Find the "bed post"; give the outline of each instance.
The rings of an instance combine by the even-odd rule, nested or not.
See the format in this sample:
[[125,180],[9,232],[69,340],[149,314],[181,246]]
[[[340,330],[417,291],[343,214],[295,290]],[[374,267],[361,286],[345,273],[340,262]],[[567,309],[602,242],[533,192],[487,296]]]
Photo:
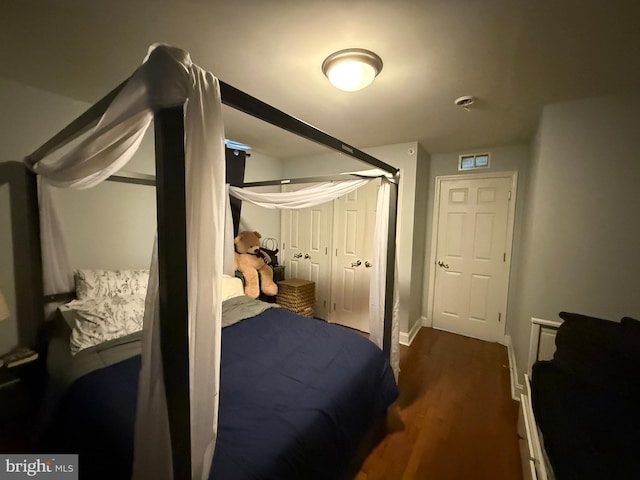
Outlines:
[[383,350],[390,359],[392,344],[392,323],[394,303],[395,268],[396,246],[397,212],[398,190],[398,184],[399,176],[396,171],[393,179],[390,183],[389,212],[388,225],[387,250],[386,278],[385,299],[384,325],[383,332]]
[[16,310],[15,315],[17,322],[19,344],[33,348],[39,346],[39,330],[44,321],[43,284],[37,187],[35,175],[26,168],[22,163],[10,161],[11,162],[0,162],[0,185],[6,184],[9,188],[10,222],[9,229],[11,233],[13,249],[13,272]]
[[172,452],[173,473],[176,480],[191,478],[190,406],[189,393],[189,357],[186,222],[184,124],[183,106],[162,109],[154,115],[156,160],[157,226],[159,289],[159,316],[161,336],[160,341]]

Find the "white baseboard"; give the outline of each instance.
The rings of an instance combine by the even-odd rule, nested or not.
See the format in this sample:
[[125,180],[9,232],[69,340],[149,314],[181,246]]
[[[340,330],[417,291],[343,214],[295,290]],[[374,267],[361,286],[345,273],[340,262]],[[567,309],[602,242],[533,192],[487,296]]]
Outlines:
[[518,371],[517,367],[515,354],[512,343],[510,335],[505,335],[504,342],[507,347],[508,354],[510,375],[511,393],[513,399],[519,402],[520,395],[523,391],[523,385],[518,382]]
[[415,322],[414,323],[411,329],[408,333],[404,332],[400,332],[399,337],[399,344],[406,346],[410,346],[415,337],[419,331],[423,324],[424,317],[422,317]]

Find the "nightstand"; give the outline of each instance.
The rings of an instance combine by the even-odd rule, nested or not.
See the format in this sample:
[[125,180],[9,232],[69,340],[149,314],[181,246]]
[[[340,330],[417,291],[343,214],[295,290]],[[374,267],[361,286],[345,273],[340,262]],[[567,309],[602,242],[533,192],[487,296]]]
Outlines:
[[10,368],[0,367],[0,453],[28,453],[32,451],[34,438],[36,435],[37,421],[40,403],[42,396],[41,378],[39,374],[40,362],[36,361]]

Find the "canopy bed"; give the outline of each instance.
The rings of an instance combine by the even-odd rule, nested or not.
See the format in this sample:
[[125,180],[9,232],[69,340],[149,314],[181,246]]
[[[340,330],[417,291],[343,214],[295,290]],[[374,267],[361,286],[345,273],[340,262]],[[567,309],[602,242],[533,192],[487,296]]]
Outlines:
[[[378,266],[372,286],[372,317],[378,320],[371,339],[378,344],[385,355],[357,333],[349,332],[348,339],[337,342],[351,354],[362,347],[368,354],[349,361],[371,367],[377,382],[372,391],[364,390],[371,416],[385,410],[397,394],[388,362],[370,359],[396,354],[394,365],[397,373],[397,297],[394,293],[394,278],[398,169],[371,156],[220,81],[191,62],[188,53],[170,46],[153,46],[141,67],[127,80],[25,160],[39,177],[40,217],[45,294],[53,295],[72,290],[73,282],[48,192],[49,186],[86,188],[106,179],[157,185],[157,236],[146,292],[140,355],[99,370],[96,375],[134,377],[128,391],[135,410],[127,410],[130,438],[133,442],[132,478],[213,478],[219,449],[217,442],[219,428],[224,433],[226,417],[218,417],[218,399],[221,407],[233,392],[223,392],[229,375],[221,372],[221,345],[223,349],[223,368],[233,369],[227,361],[234,349],[222,338],[234,336],[231,332],[249,330],[255,319],[273,315],[273,308],[223,329],[222,277],[230,271],[232,249],[224,245],[232,241],[229,200],[225,181],[221,103],[362,161],[384,172],[385,196],[379,198],[379,211],[389,219],[378,232]],[[119,170],[132,157],[152,119],[154,123],[156,152],[156,178],[125,174]],[[302,334],[312,344],[313,335],[330,336],[338,327],[307,318],[313,333]],[[57,158],[44,157],[79,137],[95,125],[89,136],[71,151]],[[288,179],[281,183],[351,180],[356,183],[362,181],[362,175],[342,175],[330,178]],[[329,454],[320,456],[322,463],[340,465],[345,461]],[[339,415],[328,423],[346,421],[352,413],[336,410]],[[327,472],[309,470],[309,478],[326,478]],[[354,443],[351,432],[335,444]],[[299,320],[286,315],[284,322],[297,327]],[[356,436],[362,437],[362,423],[372,422],[371,418],[360,421]],[[276,468],[271,478],[290,478]],[[337,397],[355,395],[351,390],[336,392]],[[345,383],[351,383],[363,374],[361,369]],[[266,345],[256,345],[255,351],[269,350]],[[251,375],[245,369],[238,376]],[[301,457],[307,465],[310,457]],[[262,326],[273,320],[262,320]],[[284,459],[287,465],[297,463]],[[264,357],[253,363],[262,364]],[[242,334],[243,341],[251,336]]]

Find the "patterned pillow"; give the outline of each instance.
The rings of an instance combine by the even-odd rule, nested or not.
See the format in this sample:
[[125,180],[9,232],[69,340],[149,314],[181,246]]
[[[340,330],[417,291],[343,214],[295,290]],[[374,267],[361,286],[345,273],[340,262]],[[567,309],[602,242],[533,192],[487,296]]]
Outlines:
[[145,307],[145,297],[141,295],[130,295],[126,296],[109,296],[76,300],[66,304],[65,309],[72,312],[74,316],[70,341],[72,356],[84,349],[142,330]]
[[149,276],[149,270],[76,270],[74,276],[75,280],[76,296],[79,300],[90,298],[94,298],[121,295],[145,295],[147,288]]

